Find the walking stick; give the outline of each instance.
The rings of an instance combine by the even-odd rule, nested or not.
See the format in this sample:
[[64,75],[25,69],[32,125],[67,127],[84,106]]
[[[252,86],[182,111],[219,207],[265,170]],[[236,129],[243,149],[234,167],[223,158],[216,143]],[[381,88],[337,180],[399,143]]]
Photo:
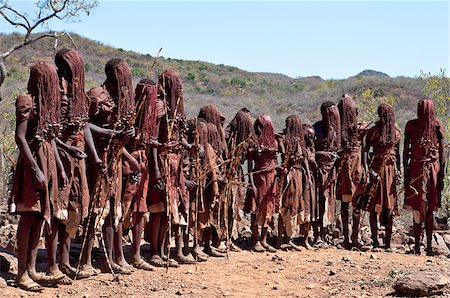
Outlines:
[[[167,153],[164,159],[165,185],[165,197],[167,209],[166,214],[168,218],[168,229],[167,242],[166,244],[167,254],[166,272],[167,274],[170,262],[170,242],[172,226],[171,221],[172,221],[171,216],[171,204],[169,194],[169,183],[171,178],[170,175],[170,167],[168,158]],[[167,138],[168,142],[170,142],[175,124],[178,120],[177,115],[178,108],[181,98],[180,96],[177,100],[176,106],[173,115],[173,119],[169,119],[168,109],[166,103],[166,109],[165,116],[166,122],[169,127],[168,128]],[[164,91],[164,101],[167,103],[166,97],[166,93]],[[165,91],[165,78],[163,78],[163,84],[164,84],[163,88]]]
[[[198,234],[198,228],[199,230],[198,221],[198,199],[199,195],[204,191],[201,189],[200,170],[200,154],[199,150],[197,150],[196,155],[196,160],[195,177],[197,181],[196,190],[196,195],[194,203],[195,209],[194,228],[195,248],[193,249],[197,249],[198,241],[199,243]],[[199,145],[199,141],[198,120],[196,116],[195,121],[194,142],[198,147]],[[196,251],[195,256],[195,264],[196,272],[198,269],[198,254]]]

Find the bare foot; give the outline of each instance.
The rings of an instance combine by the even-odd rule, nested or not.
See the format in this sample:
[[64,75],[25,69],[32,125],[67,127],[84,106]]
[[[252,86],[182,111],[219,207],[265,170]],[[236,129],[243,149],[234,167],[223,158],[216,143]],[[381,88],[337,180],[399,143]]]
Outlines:
[[175,254],[174,259],[175,260],[180,264],[195,264],[196,262],[194,258],[189,254],[188,256],[184,256],[181,252],[181,254]]
[[252,250],[255,252],[264,252],[265,250],[263,246],[262,246],[260,241],[257,241],[253,246]]
[[312,249],[312,248],[309,242],[310,238],[308,237],[306,237],[304,241],[304,247],[308,250]]
[[204,251],[208,256],[215,257],[225,257],[225,254],[222,253],[215,249],[216,248],[210,247],[206,247],[205,246]]
[[273,247],[269,245],[266,241],[261,241],[261,244],[263,248],[267,251],[272,252],[276,252],[277,250]]
[[53,278],[56,282],[56,284],[64,285],[68,285],[72,284],[72,279],[70,278],[65,274],[57,267],[49,270],[49,276]]
[[96,269],[91,265],[86,264],[81,267],[79,272],[77,272],[76,277],[76,279],[80,279],[89,278],[89,277],[98,275],[100,272],[100,271]]
[[295,244],[294,244],[292,240],[288,242],[290,243],[289,244],[292,250],[297,251],[299,251],[300,253],[301,249],[301,248]]
[[21,289],[32,292],[42,292],[43,288],[42,286],[37,283],[32,279],[30,277],[26,271],[22,276],[16,278],[16,285]]

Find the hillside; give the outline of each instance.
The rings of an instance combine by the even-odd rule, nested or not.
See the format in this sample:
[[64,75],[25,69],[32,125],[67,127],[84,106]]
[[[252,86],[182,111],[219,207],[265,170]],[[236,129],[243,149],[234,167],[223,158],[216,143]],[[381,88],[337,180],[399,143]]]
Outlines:
[[[239,108],[247,106],[255,117],[261,113],[269,113],[273,117],[277,129],[282,129],[286,116],[296,113],[300,114],[306,123],[317,121],[320,102],[327,100],[337,101],[344,91],[354,96],[357,101],[362,99],[363,93],[371,88],[375,97],[395,98],[399,126],[403,127],[406,119],[413,117],[417,100],[422,95],[423,81],[419,79],[402,77],[392,78],[378,71],[366,70],[353,77],[341,80],[324,80],[317,76],[297,78],[291,78],[285,75],[269,73],[252,73],[230,66],[213,64],[200,61],[190,61],[159,57],[152,69],[151,67],[155,61],[154,57],[111,47],[95,41],[72,34],[76,44],[85,61],[87,89],[100,84],[104,79],[104,65],[111,57],[119,57],[125,59],[131,67],[135,82],[148,75],[155,79],[163,69],[175,69],[181,74],[184,84],[186,110],[189,116],[194,116],[202,105],[211,102],[216,104],[229,120]],[[43,40],[29,47],[17,51],[7,59],[6,64],[9,74],[3,86],[4,102],[0,103],[0,113],[10,113],[14,111],[13,98],[17,93],[25,90],[30,66],[40,59],[53,60],[54,55],[59,48],[73,46],[68,38],[63,38],[58,41],[58,49],[53,49],[54,43],[50,40]],[[0,34],[0,48],[4,50],[21,37],[15,34],[8,35]],[[360,111],[364,112],[365,106],[360,106]]]

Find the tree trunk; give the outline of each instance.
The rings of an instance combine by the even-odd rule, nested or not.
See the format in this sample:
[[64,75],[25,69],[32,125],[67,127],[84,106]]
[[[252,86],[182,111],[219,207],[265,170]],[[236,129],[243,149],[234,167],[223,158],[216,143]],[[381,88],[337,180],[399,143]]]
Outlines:
[[0,58],[0,101],[4,100],[3,99],[1,89],[3,83],[5,78],[6,78],[7,73],[6,68],[4,64],[4,62],[2,58]]

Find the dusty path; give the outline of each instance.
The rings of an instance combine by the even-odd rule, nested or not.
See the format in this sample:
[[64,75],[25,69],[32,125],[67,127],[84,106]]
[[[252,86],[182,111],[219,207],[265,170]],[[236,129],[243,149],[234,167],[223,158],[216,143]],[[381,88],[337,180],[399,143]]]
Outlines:
[[450,277],[450,259],[442,257],[429,257],[380,252],[381,253],[368,252],[364,253],[341,250],[329,249],[295,252],[285,252],[256,254],[246,251],[239,253],[231,253],[231,260],[215,259],[197,265],[185,265],[179,268],[170,268],[168,273],[163,269],[158,269],[154,272],[137,271],[130,276],[121,276],[119,282],[113,282],[110,274],[104,274],[85,280],[77,281],[72,285],[45,289],[42,294],[31,294],[9,286],[1,292],[3,297],[130,297],[173,297],[177,296],[194,297],[362,297],[370,296],[379,297],[393,293],[392,284],[396,277],[414,270],[421,269],[439,272]]

